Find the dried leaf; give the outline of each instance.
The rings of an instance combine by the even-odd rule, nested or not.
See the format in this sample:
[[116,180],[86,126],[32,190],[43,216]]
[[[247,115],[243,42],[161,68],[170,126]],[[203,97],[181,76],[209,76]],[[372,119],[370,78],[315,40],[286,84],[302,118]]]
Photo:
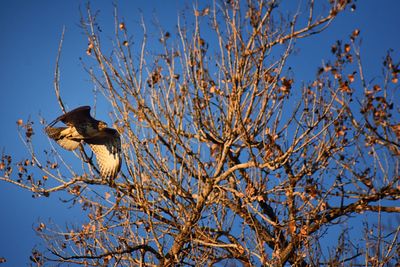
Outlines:
[[282,91],[284,93],[288,93],[290,90],[292,86],[293,82],[293,80],[291,79],[286,79],[284,76],[282,79],[281,77],[282,86],[280,87],[280,91]]
[[376,92],[381,91],[381,87],[378,85],[374,85],[373,88],[374,91]]
[[398,138],[400,139],[400,122],[399,124],[393,125],[392,124],[391,128],[397,137]]
[[108,264],[108,263],[112,258],[112,256],[110,255],[105,256],[103,258],[104,264]]
[[40,232],[44,230],[46,226],[45,225],[45,224],[41,222],[37,228],[35,229]]
[[56,163],[52,163],[50,166],[51,169],[56,169],[58,166],[58,164]]
[[27,123],[26,126],[26,133],[25,131],[26,136],[28,139],[34,134],[33,129],[31,123]]
[[359,35],[360,31],[359,29],[355,29],[352,33],[353,38],[354,37],[357,37]]
[[201,11],[195,10],[194,14],[196,17],[201,16],[207,16],[209,14],[210,8],[208,7],[206,8]]
[[70,188],[70,193],[75,195],[79,195],[80,191],[80,188],[82,188],[78,185],[74,186],[71,190]]
[[347,85],[343,85],[340,89],[341,91],[347,93],[351,93],[352,92],[349,86]]
[[349,44],[345,44],[344,49],[346,53],[349,53],[351,49],[351,46]]
[[353,83],[355,79],[354,74],[349,74],[348,77],[349,82],[352,83]]

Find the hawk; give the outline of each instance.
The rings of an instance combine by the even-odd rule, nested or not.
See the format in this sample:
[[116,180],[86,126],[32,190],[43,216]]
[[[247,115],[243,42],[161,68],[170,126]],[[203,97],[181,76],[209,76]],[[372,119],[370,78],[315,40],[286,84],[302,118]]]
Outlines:
[[[90,114],[90,106],[83,106],[72,110],[58,117],[45,128],[45,131],[49,137],[55,140],[63,148],[71,151],[76,149],[81,142],[88,144],[94,153],[100,170],[100,175],[104,178],[115,178],[120,171],[121,163],[121,142],[119,133],[114,128],[108,128],[105,122],[94,119]],[[56,123],[61,121],[68,126],[66,127],[53,127]]]

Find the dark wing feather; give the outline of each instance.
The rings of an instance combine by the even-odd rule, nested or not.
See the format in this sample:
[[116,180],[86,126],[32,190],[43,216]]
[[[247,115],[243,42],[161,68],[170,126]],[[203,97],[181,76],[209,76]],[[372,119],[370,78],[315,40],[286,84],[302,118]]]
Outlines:
[[79,134],[77,132],[73,127],[49,127],[49,126],[45,128],[46,134],[51,138],[55,140],[59,145],[65,149],[70,150],[74,150],[79,146],[80,142]]
[[55,124],[60,121],[70,126],[72,125],[76,125],[88,123],[92,123],[96,121],[95,119],[91,117],[90,112],[90,106],[83,106],[76,108],[60,116],[50,123],[49,126],[53,126]]
[[121,144],[120,137],[117,131],[111,128],[107,128],[102,131],[102,135],[92,139],[84,140],[91,148],[95,155],[100,169],[100,173],[102,177],[107,178],[115,178],[120,170],[121,164]]

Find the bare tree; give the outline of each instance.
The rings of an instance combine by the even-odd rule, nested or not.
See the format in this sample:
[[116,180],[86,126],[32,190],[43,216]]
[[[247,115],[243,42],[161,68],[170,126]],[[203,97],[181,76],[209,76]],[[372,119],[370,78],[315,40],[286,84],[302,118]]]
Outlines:
[[[304,85],[295,80],[286,60],[293,54],[296,40],[320,33],[328,27],[338,14],[354,7],[351,1],[329,1],[324,8],[312,0],[295,12],[286,14],[279,1],[263,0],[242,2],[230,0],[195,9],[186,19],[180,17],[176,33],[165,32],[160,26],[159,50],[153,53],[148,50],[149,36],[145,23],[141,24],[143,37],[138,46],[138,37],[132,38],[128,27],[115,12],[115,37],[110,51],[99,31],[95,14],[88,8],[81,24],[89,41],[85,66],[94,84],[110,103],[115,128],[120,132],[123,144],[124,166],[118,178],[110,183],[98,177],[94,163],[82,148],[76,155],[83,163],[83,169],[75,169],[61,156],[66,154],[55,147],[43,155],[38,155],[33,146],[31,122],[19,125],[30,155],[27,160],[14,164],[10,155],[3,155],[0,168],[3,173],[1,179],[45,196],[57,191],[67,192],[89,217],[86,224],[62,228],[41,223],[36,229],[46,242],[47,252],[34,251],[31,259],[39,265],[53,261],[94,266],[166,266],[179,265],[200,266],[218,263],[249,266],[292,266],[389,265],[399,261],[399,226],[386,223],[390,217],[395,220],[400,211],[395,202],[400,198],[399,179],[400,133],[397,79],[399,66],[388,52],[384,62],[384,78],[373,84],[364,74],[359,47],[359,29],[352,30],[348,40],[336,42],[331,48],[331,55],[317,71],[316,79]],[[60,94],[57,60],[55,87],[60,105],[65,113]],[[33,177],[31,168],[42,171],[42,178]],[[360,224],[357,229],[343,226],[354,222]]]

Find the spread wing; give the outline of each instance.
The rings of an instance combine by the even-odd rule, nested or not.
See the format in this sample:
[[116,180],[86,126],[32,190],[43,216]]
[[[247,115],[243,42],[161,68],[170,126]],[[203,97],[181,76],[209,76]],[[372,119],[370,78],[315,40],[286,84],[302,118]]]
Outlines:
[[57,118],[52,122],[48,125],[52,126],[55,124],[60,121],[70,126],[75,125],[86,124],[95,121],[95,119],[91,117],[90,112],[90,106],[82,106],[77,108],[76,108],[62,115]]
[[[91,117],[90,112],[90,106],[82,106],[62,115],[57,118],[47,126],[45,130],[48,136],[56,141],[63,149],[72,150],[77,149],[82,140],[90,146],[96,157],[99,167],[101,176],[105,178],[115,178],[120,170],[121,164],[121,143],[119,134],[115,129],[105,128],[106,124]],[[60,121],[66,124],[68,127],[53,127],[53,125]]]
[[102,177],[107,178],[115,178],[120,170],[121,164],[121,144],[120,137],[117,131],[110,128],[105,128],[102,135],[92,139],[84,140],[91,148],[95,155],[100,169],[100,173]]
[[80,142],[80,138],[79,134],[74,127],[51,127],[49,126],[45,128],[46,133],[49,137],[53,139],[62,147],[67,150],[74,150],[79,146]]

